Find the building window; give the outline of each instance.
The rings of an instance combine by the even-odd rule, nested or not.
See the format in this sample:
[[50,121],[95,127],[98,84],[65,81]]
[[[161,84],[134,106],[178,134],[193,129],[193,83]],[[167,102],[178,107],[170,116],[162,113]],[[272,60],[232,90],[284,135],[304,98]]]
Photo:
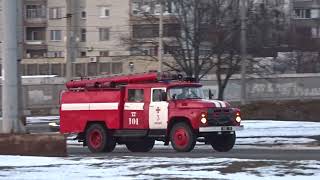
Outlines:
[[[159,37],[159,25],[157,24],[143,24],[141,25],[134,25],[133,28],[133,37],[136,38],[152,38]],[[181,34],[181,30],[180,25],[176,24],[164,24],[163,35],[165,37],[176,37],[180,35]]]
[[80,52],[80,56],[83,57],[87,57],[87,53],[85,51],[81,51],[83,52]]
[[108,7],[101,7],[100,17],[103,17],[101,18],[105,17],[109,17],[110,15],[110,11]]
[[133,37],[136,38],[151,38],[158,37],[159,35],[159,25],[155,24],[145,24],[143,25],[133,25]]
[[109,51],[100,51],[100,56],[103,57],[108,57],[109,55]]
[[82,19],[86,19],[87,15],[86,11],[82,11],[81,13],[81,17]]
[[64,57],[63,51],[50,51],[48,52],[47,53],[47,57],[50,58],[59,58]]
[[120,62],[118,63],[112,63],[112,73],[115,74],[121,74],[123,72],[122,67],[122,63]]
[[180,46],[171,46],[165,45],[164,48],[164,54],[176,54],[180,48],[178,47]]
[[62,31],[60,30],[51,30],[50,33],[50,40],[53,41],[61,41],[62,39]]
[[86,33],[87,33],[86,29],[81,29],[81,42],[86,42]]
[[130,51],[131,51],[131,55],[140,56],[157,56],[158,54],[158,48],[154,46],[150,46],[152,47],[132,47]]
[[[146,14],[159,15],[160,13],[160,7],[161,7],[159,3],[161,1],[151,0],[147,1],[137,0],[133,0],[131,4],[132,6],[132,14],[135,15],[142,15]],[[176,8],[174,0],[165,0],[164,11],[164,15],[169,15],[173,13],[177,13],[178,9]]]
[[295,12],[296,18],[308,19],[311,18],[311,9],[295,9]]
[[110,29],[108,28],[99,28],[99,40],[102,41],[108,41],[109,39]]
[[27,19],[40,18],[45,18],[46,16],[46,9],[44,5],[26,5],[26,15]]
[[111,67],[110,63],[100,63],[100,69],[99,70],[100,74],[101,74],[105,75],[110,74],[111,70],[110,72],[110,65]]
[[320,38],[320,28],[314,27],[312,29],[311,27],[311,32],[312,38]]
[[39,30],[35,29],[27,29],[27,35],[26,40],[29,41],[40,41],[44,40],[44,31]]
[[181,33],[181,29],[179,24],[164,24],[163,35],[165,37],[179,37]]
[[320,9],[312,9],[311,12],[311,18],[316,19],[314,18],[319,18],[320,16]]
[[62,12],[60,7],[56,7],[54,8],[50,8],[49,11],[49,18],[52,19],[61,19],[62,17]]
[[46,51],[45,49],[41,49],[37,50],[33,49],[27,49],[26,52],[26,58],[41,58],[45,57]]

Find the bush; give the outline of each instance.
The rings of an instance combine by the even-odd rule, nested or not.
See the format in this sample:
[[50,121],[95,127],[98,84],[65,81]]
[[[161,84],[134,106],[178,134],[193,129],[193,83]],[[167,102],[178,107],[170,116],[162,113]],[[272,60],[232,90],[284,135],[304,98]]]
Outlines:
[[316,122],[320,121],[320,109],[319,111],[320,104],[320,100],[313,100],[309,101],[303,100],[296,100],[292,101],[272,101],[254,102],[240,107],[242,114],[242,119],[255,119],[284,120],[288,120],[309,121],[316,121]]

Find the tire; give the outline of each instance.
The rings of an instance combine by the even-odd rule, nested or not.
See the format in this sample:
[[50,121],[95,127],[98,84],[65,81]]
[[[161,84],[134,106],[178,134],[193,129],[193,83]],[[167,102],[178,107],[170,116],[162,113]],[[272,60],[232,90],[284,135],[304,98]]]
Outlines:
[[196,136],[189,125],[185,123],[181,122],[182,123],[178,123],[173,126],[170,132],[170,139],[172,147],[178,152],[189,152],[193,150],[195,146],[196,142]]
[[99,124],[92,124],[86,131],[86,143],[90,151],[93,153],[111,152],[115,149],[116,143],[116,142],[113,138],[107,131],[107,130],[103,125]]
[[155,140],[151,139],[145,139],[143,140],[128,142],[125,143],[128,150],[132,152],[147,152],[151,151],[155,143]]
[[215,135],[209,138],[209,142],[213,148],[215,150],[219,152],[226,152],[230,151],[233,147],[235,143],[236,138],[236,134],[235,133],[233,134],[229,134]]

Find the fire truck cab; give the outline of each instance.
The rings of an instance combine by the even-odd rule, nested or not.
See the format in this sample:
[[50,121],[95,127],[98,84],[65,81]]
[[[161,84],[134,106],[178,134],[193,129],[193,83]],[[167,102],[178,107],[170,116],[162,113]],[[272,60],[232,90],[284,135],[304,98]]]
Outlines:
[[165,145],[171,144],[174,149],[179,152],[188,152],[194,149],[197,141],[202,141],[211,145],[216,151],[225,152],[231,150],[235,142],[236,136],[235,131],[243,129],[241,124],[240,109],[232,108],[229,103],[221,101],[204,99],[203,89],[201,84],[185,80],[179,76],[175,78],[154,73],[148,73],[146,74],[134,75],[71,81],[66,84],[68,90],[61,93],[60,124],[60,131],[65,134],[74,133],[78,134],[77,139],[90,149],[93,152],[112,152],[117,144],[125,144],[128,149],[133,152],[147,152],[152,149],[156,141],[163,141]]

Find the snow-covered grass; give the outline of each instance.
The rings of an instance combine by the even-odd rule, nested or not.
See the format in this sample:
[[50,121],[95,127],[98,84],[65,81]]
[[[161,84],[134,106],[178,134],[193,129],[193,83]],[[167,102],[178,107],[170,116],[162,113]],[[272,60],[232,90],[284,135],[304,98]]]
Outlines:
[[245,126],[245,130],[237,132],[237,137],[264,137],[262,136],[269,137],[290,136],[315,136],[320,135],[320,123],[318,122],[311,122],[289,121],[282,121],[260,120],[248,120],[241,123]]
[[38,179],[53,180],[60,179],[156,179],[169,179],[171,178],[180,179],[184,178],[189,179],[203,179],[207,178],[224,179],[290,179],[292,180],[305,178],[310,179],[320,179],[320,161],[285,161],[263,160],[237,159],[211,158],[175,158],[155,157],[153,158],[135,157],[107,158],[109,157],[97,158],[92,158],[88,157],[82,158],[73,157],[65,158],[33,157],[9,156],[0,156],[0,179],[15,179],[19,180]]
[[272,137],[263,137],[261,138],[237,138],[236,143],[238,145],[253,145],[251,144],[258,145],[262,145],[266,144],[270,145],[271,144],[275,145],[290,144],[308,144],[317,142],[317,140],[308,138],[290,138]]

